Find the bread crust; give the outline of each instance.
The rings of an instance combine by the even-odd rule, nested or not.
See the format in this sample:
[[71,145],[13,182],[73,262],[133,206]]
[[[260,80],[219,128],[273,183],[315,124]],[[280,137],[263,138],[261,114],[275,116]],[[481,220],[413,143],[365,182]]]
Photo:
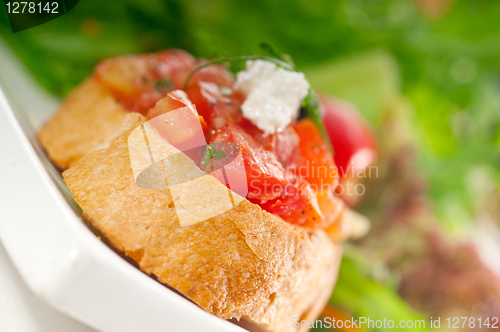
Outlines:
[[53,162],[60,168],[64,170],[68,168],[94,148],[105,142],[115,134],[123,124],[127,112],[124,107],[119,104],[109,90],[99,83],[95,76],[91,76],[83,82],[68,96],[54,115],[39,131],[39,140]]
[[63,173],[64,179],[89,222],[95,227],[119,250],[134,260],[144,272],[178,291],[203,309],[223,319],[245,318],[259,325],[262,329],[270,331],[296,331],[292,326],[292,318],[312,319],[317,317],[328,299],[335,282],[341,258],[341,244],[332,242],[323,230],[312,230],[290,224],[245,200],[231,210],[203,222],[180,227],[169,190],[150,190],[139,187],[135,183],[130,162],[127,140],[130,132],[146,120],[141,115],[130,113],[125,116],[128,126],[115,135],[106,146],[101,146],[93,150],[72,167]]

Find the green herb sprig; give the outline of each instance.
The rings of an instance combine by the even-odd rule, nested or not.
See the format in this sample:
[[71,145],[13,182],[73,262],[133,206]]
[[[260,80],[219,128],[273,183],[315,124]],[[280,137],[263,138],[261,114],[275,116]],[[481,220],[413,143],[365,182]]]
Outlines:
[[203,153],[203,157],[200,163],[200,167],[208,169],[208,171],[213,171],[212,159],[213,160],[222,159],[227,157],[227,155],[225,151],[221,150],[217,150],[217,146],[213,143],[208,145],[206,149]]

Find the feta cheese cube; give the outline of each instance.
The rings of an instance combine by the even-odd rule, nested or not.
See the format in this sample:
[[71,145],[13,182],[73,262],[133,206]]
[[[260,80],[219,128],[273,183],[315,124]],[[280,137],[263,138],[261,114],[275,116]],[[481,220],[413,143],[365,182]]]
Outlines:
[[253,123],[267,135],[275,133],[283,129],[297,119],[302,101],[307,96],[310,86],[303,73],[291,71],[278,67],[272,62],[261,60],[247,61],[245,70],[238,73],[235,88],[247,94],[247,97],[241,107],[243,116],[248,119]]

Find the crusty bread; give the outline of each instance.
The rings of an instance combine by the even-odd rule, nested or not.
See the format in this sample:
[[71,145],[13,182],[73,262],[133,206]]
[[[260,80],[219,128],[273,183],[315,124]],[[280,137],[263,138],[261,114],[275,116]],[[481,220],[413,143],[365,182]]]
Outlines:
[[115,99],[109,91],[92,76],[82,83],[68,96],[55,114],[42,128],[39,133],[39,140],[53,162],[61,169],[67,169],[94,148],[111,138],[122,125],[127,112]]
[[[341,258],[341,246],[330,240],[324,231],[308,229],[290,224],[244,199],[234,208],[208,220],[183,227],[179,224],[169,189],[155,190],[141,188],[136,185],[131,166],[127,141],[131,132],[146,120],[141,116],[130,112],[126,117],[128,126],[117,133],[108,143],[93,150],[72,167],[63,173],[64,179],[89,222],[95,227],[119,250],[134,260],[144,272],[178,291],[203,309],[224,319],[241,318],[254,322],[266,331],[293,331],[292,318],[312,319],[318,316],[333,288]],[[223,186],[217,182],[214,186]]]

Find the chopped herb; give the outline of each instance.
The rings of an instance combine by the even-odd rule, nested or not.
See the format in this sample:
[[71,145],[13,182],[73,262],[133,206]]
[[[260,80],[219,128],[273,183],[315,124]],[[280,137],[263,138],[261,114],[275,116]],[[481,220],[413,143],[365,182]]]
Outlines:
[[217,150],[213,157],[213,159],[219,159],[226,158],[227,156],[227,155],[224,150],[219,150],[218,152]]
[[204,167],[208,165],[209,165],[210,162],[212,158],[212,150],[210,144],[205,151],[204,155],[200,164],[200,166]]
[[172,81],[168,78],[167,77],[163,77],[154,82],[155,89],[160,92],[168,92],[172,90],[174,86]]
[[205,151],[201,163],[200,161],[200,166],[203,167],[209,166],[210,170],[211,168],[210,164],[212,159],[222,159],[227,157],[227,155],[225,151],[221,150],[217,150],[217,149],[215,144],[212,144],[208,145]]
[[219,89],[220,93],[224,96],[228,96],[232,94],[231,88],[230,90],[228,87],[221,86],[223,87],[219,87]]

